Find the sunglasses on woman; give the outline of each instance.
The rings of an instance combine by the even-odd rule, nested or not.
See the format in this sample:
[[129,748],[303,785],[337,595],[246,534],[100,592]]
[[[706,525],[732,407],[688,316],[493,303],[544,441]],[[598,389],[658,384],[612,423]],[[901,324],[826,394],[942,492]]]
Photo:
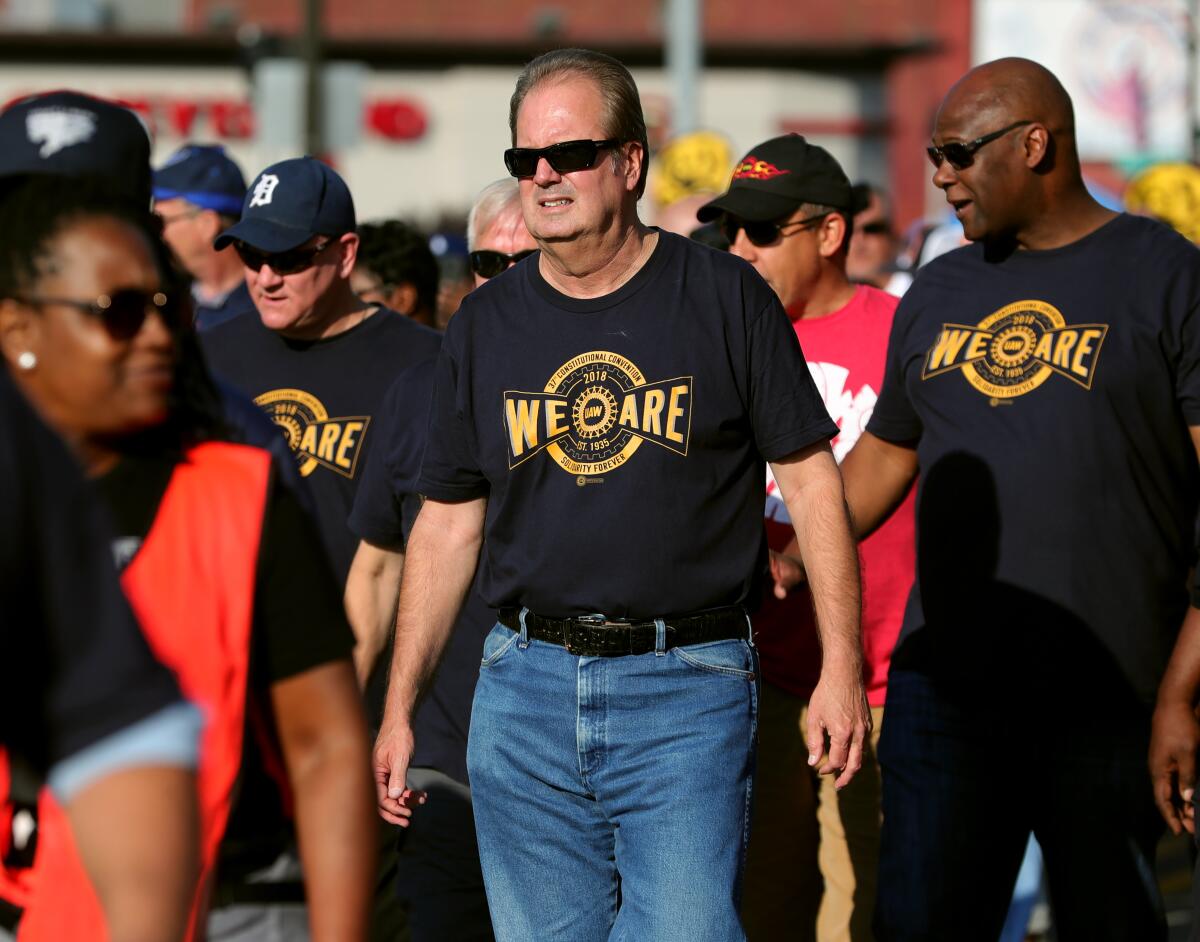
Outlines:
[[756,222],[744,220],[726,213],[721,223],[722,232],[732,246],[736,240],[738,229],[742,230],[752,245],[762,248],[772,245],[784,235],[810,227],[819,222],[832,213],[826,212],[789,223],[776,221]]
[[175,330],[180,324],[179,305],[163,292],[148,292],[137,289],[122,289],[110,295],[101,295],[93,301],[43,296],[28,296],[13,298],[19,302],[34,306],[61,305],[74,308],[100,321],[111,338],[118,341],[128,340],[137,335],[151,310],[156,312],[169,330]]
[[1031,121],[1023,120],[969,142],[951,142],[940,146],[932,145],[926,148],[927,154],[935,169],[940,169],[943,160],[949,162],[952,168],[958,172],[972,166],[974,154],[985,145],[1020,127],[1030,124]]
[[531,249],[522,251],[512,254],[508,254],[492,250],[481,250],[473,251],[469,254],[470,264],[473,271],[482,278],[489,279],[495,277],[504,271],[510,266],[533,254],[537,250]]
[[293,274],[306,270],[314,264],[316,257],[333,243],[335,239],[327,239],[311,247],[303,247],[275,253],[264,252],[241,241],[234,241],[234,248],[245,266],[255,272],[260,271],[264,264],[268,265],[275,274],[286,275]]
[[577,140],[562,142],[542,148],[509,148],[504,153],[505,166],[513,177],[529,177],[535,175],[540,160],[544,157],[556,173],[563,173],[591,169],[595,164],[601,150],[619,145],[620,141],[616,139],[599,140]]

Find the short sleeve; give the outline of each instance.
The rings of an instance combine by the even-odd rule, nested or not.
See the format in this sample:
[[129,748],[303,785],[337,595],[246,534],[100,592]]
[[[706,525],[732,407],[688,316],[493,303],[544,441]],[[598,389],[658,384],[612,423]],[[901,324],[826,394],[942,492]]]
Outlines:
[[771,299],[748,328],[748,345],[750,412],[757,449],[766,461],[775,461],[822,440],[829,440],[838,434],[838,429],[825,408],[803,356],[795,331],[778,301]]
[[1175,357],[1175,392],[1182,413],[1189,427],[1200,425],[1200,252],[1195,247],[1187,245],[1177,286],[1168,301],[1182,312],[1178,321]]
[[476,457],[472,427],[473,418],[469,392],[469,378],[462,373],[465,357],[461,356],[462,330],[456,330],[462,323],[464,313],[462,309],[452,322],[435,368],[434,389],[426,444],[418,485],[419,492],[432,499],[450,502],[465,501],[488,495],[489,485]]
[[390,388],[381,411],[382,421],[377,432],[376,446],[370,453],[365,471],[356,494],[348,525],[356,536],[375,545],[390,549],[401,548],[406,541],[419,502],[416,497],[429,418],[436,361],[430,360],[403,373]]
[[274,486],[264,525],[260,555],[253,632],[256,676],[272,684],[326,663],[349,657],[354,648],[354,637],[346,619],[342,593],[323,550],[317,526],[288,487]]
[[904,372],[904,363],[906,340],[906,328],[911,316],[913,291],[919,289],[911,289],[909,295],[902,299],[894,317],[889,337],[884,378],[879,396],[867,426],[867,431],[883,440],[897,443],[910,443],[919,439],[922,433],[922,424],[913,407],[908,395]]

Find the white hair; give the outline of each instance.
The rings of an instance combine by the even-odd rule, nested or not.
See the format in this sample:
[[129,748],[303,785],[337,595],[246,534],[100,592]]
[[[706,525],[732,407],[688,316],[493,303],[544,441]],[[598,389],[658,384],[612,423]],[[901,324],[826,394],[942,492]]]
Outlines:
[[510,206],[519,202],[519,188],[516,178],[506,177],[495,181],[484,188],[477,196],[470,210],[467,221],[467,230],[468,250],[473,252],[479,233],[488,227],[494,219]]

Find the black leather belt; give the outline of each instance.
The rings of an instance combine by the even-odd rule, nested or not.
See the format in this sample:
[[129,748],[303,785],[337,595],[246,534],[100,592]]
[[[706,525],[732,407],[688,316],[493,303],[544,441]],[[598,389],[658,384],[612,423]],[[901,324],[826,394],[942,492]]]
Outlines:
[[[631,620],[609,619],[601,615],[564,618],[549,618],[527,612],[525,622],[528,638],[560,645],[576,656],[601,657],[645,654],[656,651],[657,628],[653,620]],[[684,646],[720,640],[746,638],[749,630],[744,609],[735,606],[666,618],[666,648]],[[499,611],[499,621],[513,631],[521,631],[520,609],[506,608]]]

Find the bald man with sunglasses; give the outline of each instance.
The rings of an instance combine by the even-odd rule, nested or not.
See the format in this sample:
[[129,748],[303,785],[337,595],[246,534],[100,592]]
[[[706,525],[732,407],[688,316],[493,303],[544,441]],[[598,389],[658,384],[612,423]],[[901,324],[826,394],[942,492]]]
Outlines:
[[[888,940],[997,938],[1030,831],[1044,848],[1056,928],[1061,939],[1163,940],[1167,931],[1153,869],[1160,831],[1146,764],[1155,694],[1189,604],[1184,582],[1193,559],[1200,407],[1200,251],[1157,221],[1113,213],[1093,201],[1082,181],[1071,100],[1055,76],[1029,59],[1003,59],[974,68],[949,90],[937,113],[929,153],[938,185],[973,243],[929,263],[901,302],[890,337],[885,383],[866,431],[841,466],[856,529],[863,538],[883,524],[917,477],[917,576],[892,664],[880,749],[884,815],[875,932]],[[1182,695],[1184,742],[1194,727],[1194,687]]]

